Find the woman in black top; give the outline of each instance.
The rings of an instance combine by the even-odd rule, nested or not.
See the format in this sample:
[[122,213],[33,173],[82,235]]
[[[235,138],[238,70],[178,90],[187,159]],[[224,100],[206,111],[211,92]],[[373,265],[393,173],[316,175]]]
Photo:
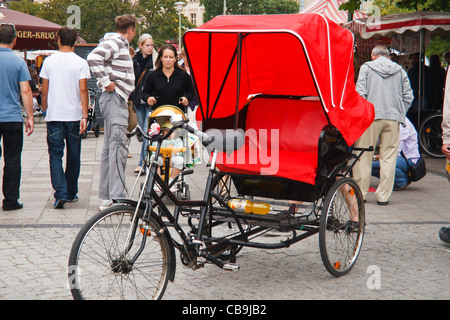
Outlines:
[[176,106],[183,110],[186,113],[189,101],[193,99],[195,95],[191,78],[187,72],[179,67],[177,62],[178,60],[176,48],[172,45],[168,44],[161,47],[159,51],[157,60],[155,66],[155,70],[151,72],[146,82],[142,92],[142,98],[153,110],[159,106],[168,104]]

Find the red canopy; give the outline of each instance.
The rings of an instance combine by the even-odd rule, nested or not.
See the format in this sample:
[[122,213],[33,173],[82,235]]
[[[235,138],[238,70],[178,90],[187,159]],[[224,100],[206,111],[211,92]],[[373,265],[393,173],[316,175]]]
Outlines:
[[198,95],[200,110],[204,119],[214,119],[232,116],[242,109],[249,97],[256,94],[293,96],[307,96],[318,97],[329,122],[339,129],[348,144],[352,145],[374,120],[374,106],[358,95],[355,90],[353,64],[353,36],[350,32],[319,14],[290,14],[288,15],[275,15],[219,16],[196,29],[187,31],[184,36],[184,43]]
[[48,49],[59,49],[56,40],[56,33],[62,27],[59,25],[37,17],[20,12],[1,7],[0,8],[0,23],[10,23],[14,24],[17,32],[17,37],[16,44],[13,49],[19,50]]

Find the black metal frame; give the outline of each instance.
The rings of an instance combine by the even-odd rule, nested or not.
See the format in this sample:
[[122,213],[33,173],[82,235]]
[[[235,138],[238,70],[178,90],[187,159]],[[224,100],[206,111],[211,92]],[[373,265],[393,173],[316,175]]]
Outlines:
[[[273,215],[267,216],[252,214],[244,214],[234,211],[224,200],[220,195],[214,192],[214,188],[222,177],[230,174],[218,172],[214,167],[210,168],[206,183],[205,192],[202,200],[194,201],[186,201],[177,199],[170,191],[170,187],[177,182],[178,177],[168,186],[157,173],[158,165],[156,160],[149,164],[149,155],[147,155],[146,163],[150,166],[144,185],[143,201],[139,203],[132,200],[115,200],[115,202],[128,204],[144,211],[141,219],[145,222],[150,221],[150,215],[155,216],[164,228],[173,227],[181,239],[182,244],[173,239],[167,230],[167,235],[173,246],[180,251],[183,263],[195,269],[202,266],[203,262],[197,262],[197,258],[204,258],[224,269],[225,263],[216,257],[223,251],[228,250],[233,254],[237,246],[243,246],[267,249],[276,249],[288,247],[294,243],[309,237],[319,232],[319,224],[320,212],[323,198],[340,172],[334,169],[327,177],[323,177],[320,194],[313,202],[313,209],[308,215],[279,217]],[[257,237],[272,228],[292,231],[292,237],[277,243],[263,243],[251,241],[250,236]],[[211,236],[213,227],[228,222],[235,223],[239,229],[239,233],[225,237],[216,238]],[[195,234],[187,234],[178,222],[180,215],[191,218],[199,219]],[[173,128],[165,136],[158,136],[156,154],[159,154],[162,141],[172,134]],[[175,205],[174,214],[169,210],[163,200],[165,196]],[[162,188],[162,194],[158,195],[154,188],[155,182]],[[357,160],[366,149],[360,149],[361,153],[356,156]],[[343,162],[352,157],[349,152]],[[251,225],[251,228],[244,228],[244,225]],[[350,166],[345,174],[350,173]],[[213,205],[213,200],[220,205]],[[340,166],[332,166],[336,168]]]

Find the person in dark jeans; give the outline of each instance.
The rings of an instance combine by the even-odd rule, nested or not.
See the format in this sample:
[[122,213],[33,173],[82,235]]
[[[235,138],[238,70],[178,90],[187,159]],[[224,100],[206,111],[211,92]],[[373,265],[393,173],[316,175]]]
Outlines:
[[[81,140],[80,135],[80,121],[52,121],[47,123],[47,139],[51,180],[52,185],[55,191],[54,195],[55,201],[54,208],[59,209],[63,208],[66,202],[78,201],[78,179],[80,171]],[[64,171],[62,164],[62,159],[64,155],[64,149],[66,149],[66,167]]]
[[3,146],[3,150],[0,146],[0,156],[3,156],[5,165],[3,172],[3,194],[4,196],[2,210],[7,211],[21,209],[24,205],[18,202],[20,197],[21,161],[21,156],[23,144],[23,118],[20,103],[20,96],[22,99],[27,118],[25,125],[25,131],[29,136],[33,131],[34,127],[32,93],[29,83],[31,79],[27,66],[24,60],[18,57],[12,50],[16,41],[16,32],[14,24],[7,24],[1,23],[0,28],[0,136]]
[[[81,139],[80,134],[86,130],[88,111],[88,97],[87,80],[90,76],[89,68],[86,61],[74,53],[74,45],[77,38],[77,31],[69,27],[62,27],[57,34],[59,51],[46,59],[43,64],[40,75],[43,80],[42,87],[42,107],[46,112],[47,136],[51,181],[53,187],[55,191],[54,196],[55,200],[54,208],[59,209],[64,208],[66,202],[72,202],[78,200],[78,179],[80,171]],[[62,164],[65,148],[67,153],[65,171]]]

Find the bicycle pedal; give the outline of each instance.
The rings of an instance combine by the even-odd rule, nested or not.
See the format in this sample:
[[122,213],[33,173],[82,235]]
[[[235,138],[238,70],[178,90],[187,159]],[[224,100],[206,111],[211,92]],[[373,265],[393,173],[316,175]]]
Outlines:
[[231,271],[235,272],[239,270],[240,268],[241,267],[237,264],[233,263],[227,263],[223,265],[223,269],[226,271]]

